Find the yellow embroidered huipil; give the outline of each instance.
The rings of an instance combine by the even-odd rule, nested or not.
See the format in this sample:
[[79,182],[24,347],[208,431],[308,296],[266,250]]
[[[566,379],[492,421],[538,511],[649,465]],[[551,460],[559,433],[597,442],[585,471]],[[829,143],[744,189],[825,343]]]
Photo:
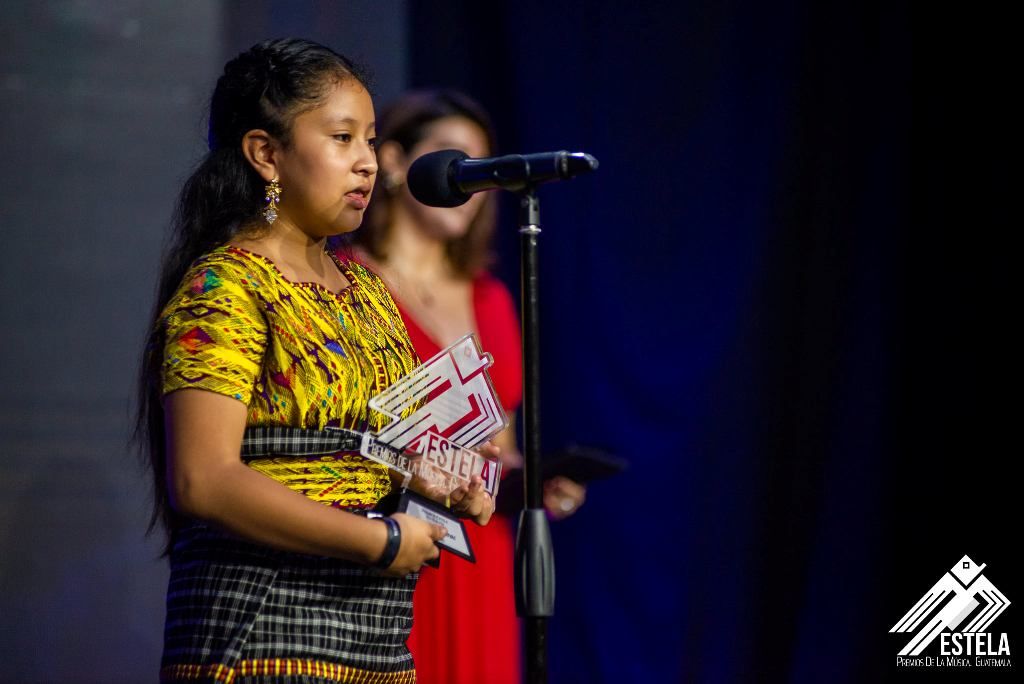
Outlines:
[[[217,249],[195,262],[160,317],[164,332],[163,393],[194,387],[232,397],[248,405],[247,426],[340,427],[361,431],[381,429],[386,419],[370,411],[366,402],[419,364],[400,315],[381,280],[352,260],[336,262],[352,285],[338,294],[317,283],[296,283],[285,278],[270,259],[240,248],[228,246]],[[256,459],[249,466],[314,500],[338,507],[370,507],[391,490],[386,467],[349,453],[321,457]]]

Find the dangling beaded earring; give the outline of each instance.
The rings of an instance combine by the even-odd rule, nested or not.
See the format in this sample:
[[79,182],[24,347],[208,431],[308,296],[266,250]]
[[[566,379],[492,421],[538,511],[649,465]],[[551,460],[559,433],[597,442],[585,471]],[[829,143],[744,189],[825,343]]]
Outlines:
[[281,192],[281,188],[276,177],[266,185],[265,198],[267,204],[262,213],[266,221],[271,225],[274,223],[278,216],[277,208]]

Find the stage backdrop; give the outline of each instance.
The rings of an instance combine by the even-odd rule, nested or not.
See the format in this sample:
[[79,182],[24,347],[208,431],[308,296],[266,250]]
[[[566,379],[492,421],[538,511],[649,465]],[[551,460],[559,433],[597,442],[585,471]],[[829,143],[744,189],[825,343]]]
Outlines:
[[[550,642],[551,682],[907,682],[891,665],[906,639],[886,632],[933,582],[966,552],[1013,602],[1020,595],[1006,463],[1015,455],[1021,337],[1009,327],[1019,312],[1009,236],[1019,223],[1011,183],[1020,112],[1010,105],[1015,23],[991,10],[950,14],[930,5],[927,23],[912,21],[905,3],[723,2],[297,2],[18,0],[0,3],[0,134],[2,138],[0,322],[0,682],[153,682],[159,656],[166,571],[155,540],[143,541],[149,485],[127,449],[133,378],[152,294],[158,252],[177,189],[202,150],[204,101],[224,60],[259,39],[291,34],[328,42],[373,66],[382,101],[408,85],[458,86],[477,96],[495,113],[504,151],[586,150],[602,160],[596,175],[541,189],[544,443],[550,450],[571,442],[605,446],[631,461],[627,475],[591,486],[584,510],[554,528],[559,586]],[[504,205],[500,276],[518,282],[514,205]],[[1012,605],[993,629],[1018,634]]]
[[[989,566],[985,574],[1008,593],[1022,572],[1012,556],[1007,448],[1016,443],[1009,365],[1020,347],[1009,331],[1012,220],[1009,139],[1020,140],[1009,104],[1012,39],[1004,18],[934,11],[912,19],[906,3],[539,2],[464,2],[412,3],[411,78],[414,85],[451,85],[475,92],[496,115],[503,151],[583,150],[598,156],[602,167],[592,176],[542,188],[543,434],[548,450],[573,442],[605,446],[632,461],[626,476],[592,485],[583,511],[555,528],[558,588],[550,642],[552,682],[870,682],[912,676],[892,667],[908,636],[887,631],[964,553]],[[500,273],[517,283],[515,206],[505,206]],[[1013,631],[1012,606],[993,631]]]

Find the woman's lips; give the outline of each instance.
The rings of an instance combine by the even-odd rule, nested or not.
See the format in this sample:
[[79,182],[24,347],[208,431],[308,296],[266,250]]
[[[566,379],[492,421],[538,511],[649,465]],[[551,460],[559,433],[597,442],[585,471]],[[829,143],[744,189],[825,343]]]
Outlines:
[[358,192],[345,193],[344,197],[349,204],[358,209],[365,209],[368,205],[369,198],[362,193]]

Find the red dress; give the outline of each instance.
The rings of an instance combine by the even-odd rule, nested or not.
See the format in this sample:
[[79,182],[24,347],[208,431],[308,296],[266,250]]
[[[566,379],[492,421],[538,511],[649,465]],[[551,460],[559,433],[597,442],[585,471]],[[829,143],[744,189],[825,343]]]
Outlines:
[[[419,684],[520,684],[520,627],[515,611],[513,578],[514,566],[513,525],[509,518],[496,514],[485,528],[467,520],[466,527],[478,562],[472,564],[451,554],[444,554],[440,569],[424,568],[414,595],[414,622],[408,645],[413,655]],[[495,363],[489,370],[496,391],[507,412],[515,410],[522,398],[522,381],[520,329],[512,297],[501,281],[489,276],[474,279],[472,299],[478,339],[484,351],[492,355]],[[417,353],[424,362],[440,351],[441,347],[424,332],[396,300]]]

